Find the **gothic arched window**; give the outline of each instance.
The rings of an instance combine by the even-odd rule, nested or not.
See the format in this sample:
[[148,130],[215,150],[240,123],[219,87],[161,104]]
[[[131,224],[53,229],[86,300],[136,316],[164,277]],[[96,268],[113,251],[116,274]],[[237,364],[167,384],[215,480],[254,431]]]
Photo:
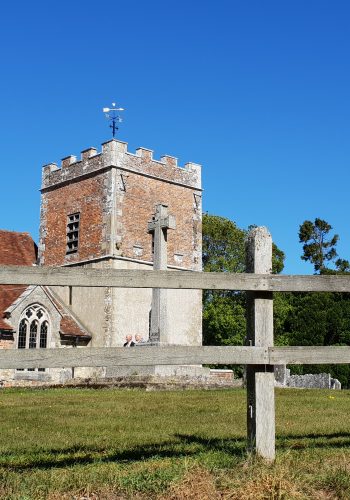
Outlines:
[[39,304],[35,304],[30,306],[22,313],[18,330],[18,339],[17,348],[45,348],[47,347],[49,324],[49,319],[47,311]]
[[[49,331],[49,319],[47,311],[39,304],[35,304],[30,306],[22,313],[19,324],[18,331],[18,335],[17,348],[21,349],[26,348],[32,349],[39,348],[45,348],[47,347]],[[35,369],[28,369],[28,371],[32,371]],[[43,371],[46,369],[39,369],[39,371]]]

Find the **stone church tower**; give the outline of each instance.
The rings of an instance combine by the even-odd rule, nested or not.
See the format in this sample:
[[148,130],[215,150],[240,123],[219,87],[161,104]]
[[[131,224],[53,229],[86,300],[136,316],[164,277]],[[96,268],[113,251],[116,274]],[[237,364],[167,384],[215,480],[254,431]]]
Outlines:
[[[127,143],[113,139],[103,144],[100,154],[93,148],[83,150],[80,161],[73,156],[65,157],[60,168],[55,164],[49,164],[43,167],[39,253],[40,266],[70,266],[86,268],[145,269],[174,269],[186,272],[201,271],[201,166],[189,162],[182,168],[178,166],[176,158],[164,155],[160,160],[153,159],[151,150],[140,148],[133,154],[127,151]],[[202,341],[201,328],[201,291],[191,290],[166,290],[99,288],[55,287],[55,291],[79,318],[92,334],[90,345],[94,347],[107,346],[121,346],[127,334],[140,334],[145,339],[167,344],[200,345]]]

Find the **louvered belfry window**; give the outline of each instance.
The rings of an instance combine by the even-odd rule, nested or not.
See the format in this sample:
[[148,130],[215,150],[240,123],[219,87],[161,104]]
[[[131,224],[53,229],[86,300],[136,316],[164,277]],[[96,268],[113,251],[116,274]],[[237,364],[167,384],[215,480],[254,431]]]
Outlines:
[[78,251],[79,239],[80,213],[69,214],[67,220],[67,235],[66,254],[76,253]]

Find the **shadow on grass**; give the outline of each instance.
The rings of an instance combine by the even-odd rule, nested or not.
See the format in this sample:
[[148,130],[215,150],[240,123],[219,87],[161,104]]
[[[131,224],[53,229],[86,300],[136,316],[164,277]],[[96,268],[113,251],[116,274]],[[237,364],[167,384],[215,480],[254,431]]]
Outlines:
[[335,433],[320,433],[298,434],[289,434],[278,436],[276,440],[277,445],[277,449],[314,449],[329,448],[329,449],[350,447],[350,433],[346,432],[339,432]]
[[[76,465],[84,465],[96,463],[118,463],[122,464],[160,458],[177,458],[200,455],[206,452],[215,451],[238,457],[244,457],[246,446],[246,439],[241,437],[231,438],[206,438],[196,435],[176,434],[175,439],[160,443],[156,443],[139,446],[125,450],[118,450],[111,448],[92,446],[73,446],[65,448],[35,450],[26,454],[16,455],[8,453],[2,454],[2,460],[0,460],[0,467],[14,471],[20,471],[36,469],[63,468]],[[350,434],[343,432],[325,434],[288,434],[277,437],[277,449],[292,449],[339,448],[350,447]]]
[[159,443],[140,446],[125,450],[116,451],[111,448],[101,448],[94,446],[74,446],[65,448],[51,449],[45,449],[36,453],[36,456],[23,454],[15,456],[12,454],[3,454],[0,463],[0,467],[16,471],[21,471],[33,469],[63,468],[75,465],[84,465],[94,463],[130,463],[149,459],[164,458],[178,458],[198,455],[213,450],[222,451],[235,456],[243,456],[245,445],[245,440],[241,438],[233,439],[206,439],[202,437],[191,435],[176,435],[176,440]]

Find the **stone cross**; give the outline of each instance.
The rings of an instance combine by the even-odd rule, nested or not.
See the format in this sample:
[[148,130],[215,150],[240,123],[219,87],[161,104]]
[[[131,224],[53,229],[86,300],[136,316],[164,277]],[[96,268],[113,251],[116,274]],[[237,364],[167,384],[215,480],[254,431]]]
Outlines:
[[[174,216],[168,214],[168,206],[164,204],[157,204],[156,211],[148,225],[148,232],[153,234],[153,270],[167,270],[167,233],[168,229],[175,229],[176,225]],[[152,292],[151,328],[150,329],[150,341],[164,344],[168,343],[167,326],[167,289],[154,288]]]

